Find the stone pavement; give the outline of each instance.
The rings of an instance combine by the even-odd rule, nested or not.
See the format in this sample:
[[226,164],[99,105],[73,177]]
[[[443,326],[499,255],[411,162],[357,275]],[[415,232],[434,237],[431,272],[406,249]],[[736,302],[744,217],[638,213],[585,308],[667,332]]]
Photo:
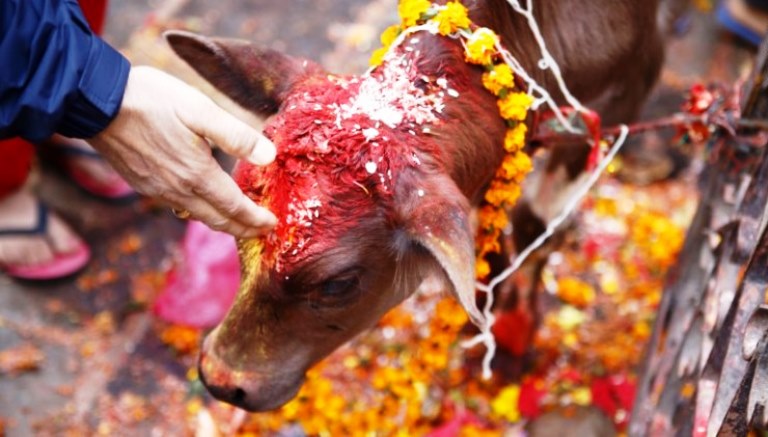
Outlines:
[[[0,275],[0,353],[10,351],[23,360],[16,373],[0,373],[0,427],[8,436],[105,434],[110,435],[184,435],[189,432],[187,394],[201,388],[189,383],[187,372],[196,357],[183,354],[183,347],[169,348],[161,339],[166,326],[154,319],[147,305],[160,289],[185,225],[166,210],[145,199],[130,205],[106,205],[87,197],[49,169],[42,169],[35,182],[42,198],[71,222],[92,246],[95,261],[78,277],[49,284],[21,283]],[[359,1],[349,0],[218,0],[112,0],[106,39],[125,49],[132,58],[173,70],[178,68],[168,53],[158,55],[154,49],[162,46],[155,31],[162,26],[187,28],[205,34],[246,38],[289,53],[317,60],[335,72],[360,72],[367,66],[367,53],[378,46],[378,35],[383,27],[396,22],[396,0]],[[697,80],[731,80],[749,55],[712,30],[711,19],[697,14],[690,34],[670,44],[671,55],[655,100],[646,113],[656,115],[672,112],[680,101],[680,91]],[[194,80],[187,70],[181,74]],[[155,22],[147,19],[154,12]]]

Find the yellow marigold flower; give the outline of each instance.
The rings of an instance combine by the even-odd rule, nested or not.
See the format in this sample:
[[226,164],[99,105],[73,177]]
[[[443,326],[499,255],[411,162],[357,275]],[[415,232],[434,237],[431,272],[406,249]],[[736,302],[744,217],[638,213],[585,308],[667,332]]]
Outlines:
[[526,138],[527,126],[525,123],[518,123],[516,126],[508,129],[505,135],[504,144],[505,151],[509,153],[515,153],[519,151],[524,147]]
[[595,291],[591,285],[576,278],[570,277],[566,277],[559,280],[558,285],[557,294],[560,299],[569,304],[582,308],[587,306],[595,300]]
[[519,184],[533,167],[529,156],[523,153],[517,153],[513,155],[506,155],[501,165],[497,171],[496,177],[509,181],[513,181]]
[[503,388],[495,398],[491,402],[491,407],[494,414],[512,423],[519,421],[521,417],[519,409],[520,387],[514,384]]
[[390,26],[384,30],[380,37],[380,40],[383,46],[389,47],[399,35],[401,31],[401,26],[396,24]]
[[467,62],[476,64],[485,65],[492,63],[492,58],[496,51],[495,45],[498,41],[498,36],[490,29],[482,27],[475,30],[465,43],[465,58]]
[[431,2],[428,0],[401,0],[398,6],[398,12],[401,18],[403,26],[406,27],[412,26],[417,24],[421,17],[431,6]]
[[446,4],[437,14],[434,18],[438,23],[438,32],[442,35],[448,35],[453,33],[460,29],[466,28],[470,26],[471,22],[468,17],[468,12],[465,6],[458,2],[454,1]]
[[534,99],[525,93],[519,92],[513,92],[508,94],[497,102],[502,118],[509,120],[523,121],[526,117],[528,108],[530,107]]
[[510,66],[505,63],[495,64],[492,70],[487,72],[482,75],[482,82],[485,88],[497,96],[503,89],[512,88],[514,87],[514,74]]
[[516,156],[516,165],[518,169],[518,173],[515,178],[515,182],[521,184],[524,180],[527,175],[531,172],[533,168],[533,164],[531,158],[527,154],[523,153],[517,153]]
[[300,402],[299,398],[295,398],[289,402],[282,407],[280,411],[285,420],[290,421],[295,420],[299,415],[300,410],[302,406],[301,402]]
[[575,333],[571,332],[569,332],[564,335],[561,341],[562,345],[564,345],[569,348],[574,349],[579,343],[579,338]]
[[566,305],[565,304],[555,316],[556,323],[558,327],[565,331],[572,331],[586,321],[586,317],[584,313],[572,306]]
[[647,259],[653,268],[666,268],[673,264],[682,245],[684,234],[681,228],[677,226],[668,218],[661,214],[649,211],[640,214],[633,224],[631,232],[632,241],[637,245],[640,252]]
[[476,270],[475,268],[477,278],[482,279],[486,277],[490,272],[490,265],[486,260],[482,259],[478,259],[476,262]]
[[587,387],[582,386],[575,389],[571,392],[571,398],[574,404],[582,406],[586,406],[590,405],[592,401],[592,397],[591,390]]
[[381,64],[389,48],[387,47],[382,47],[375,50],[372,54],[369,60],[369,65],[373,66],[377,66]]

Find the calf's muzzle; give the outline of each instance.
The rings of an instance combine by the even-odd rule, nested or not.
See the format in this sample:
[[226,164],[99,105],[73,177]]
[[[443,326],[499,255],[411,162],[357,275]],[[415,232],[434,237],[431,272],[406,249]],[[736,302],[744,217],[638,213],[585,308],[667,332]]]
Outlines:
[[212,345],[215,339],[209,335],[204,342],[199,361],[198,368],[201,381],[213,396],[220,401],[226,402],[248,411],[257,412],[273,410],[280,407],[296,396],[305,379],[304,372],[266,373],[258,373],[254,371],[235,369],[224,362],[216,353]]

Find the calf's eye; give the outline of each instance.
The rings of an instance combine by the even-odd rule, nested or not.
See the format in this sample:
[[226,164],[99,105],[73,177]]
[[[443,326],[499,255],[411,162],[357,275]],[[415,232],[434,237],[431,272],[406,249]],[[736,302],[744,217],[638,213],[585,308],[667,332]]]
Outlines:
[[360,293],[360,272],[357,270],[350,270],[335,276],[319,284],[316,288],[311,300],[314,307],[337,307],[347,305],[355,301]]
[[354,292],[359,289],[359,277],[356,275],[339,278],[335,278],[324,282],[321,287],[321,292],[324,296],[334,298],[342,297]]

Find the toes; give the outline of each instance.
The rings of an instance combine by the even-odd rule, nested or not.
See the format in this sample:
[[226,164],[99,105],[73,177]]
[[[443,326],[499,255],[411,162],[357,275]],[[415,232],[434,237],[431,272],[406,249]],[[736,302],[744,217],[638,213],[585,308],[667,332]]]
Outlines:
[[73,230],[56,215],[54,213],[50,213],[49,219],[48,238],[52,250],[57,254],[64,254],[74,252],[82,243],[82,241]]

